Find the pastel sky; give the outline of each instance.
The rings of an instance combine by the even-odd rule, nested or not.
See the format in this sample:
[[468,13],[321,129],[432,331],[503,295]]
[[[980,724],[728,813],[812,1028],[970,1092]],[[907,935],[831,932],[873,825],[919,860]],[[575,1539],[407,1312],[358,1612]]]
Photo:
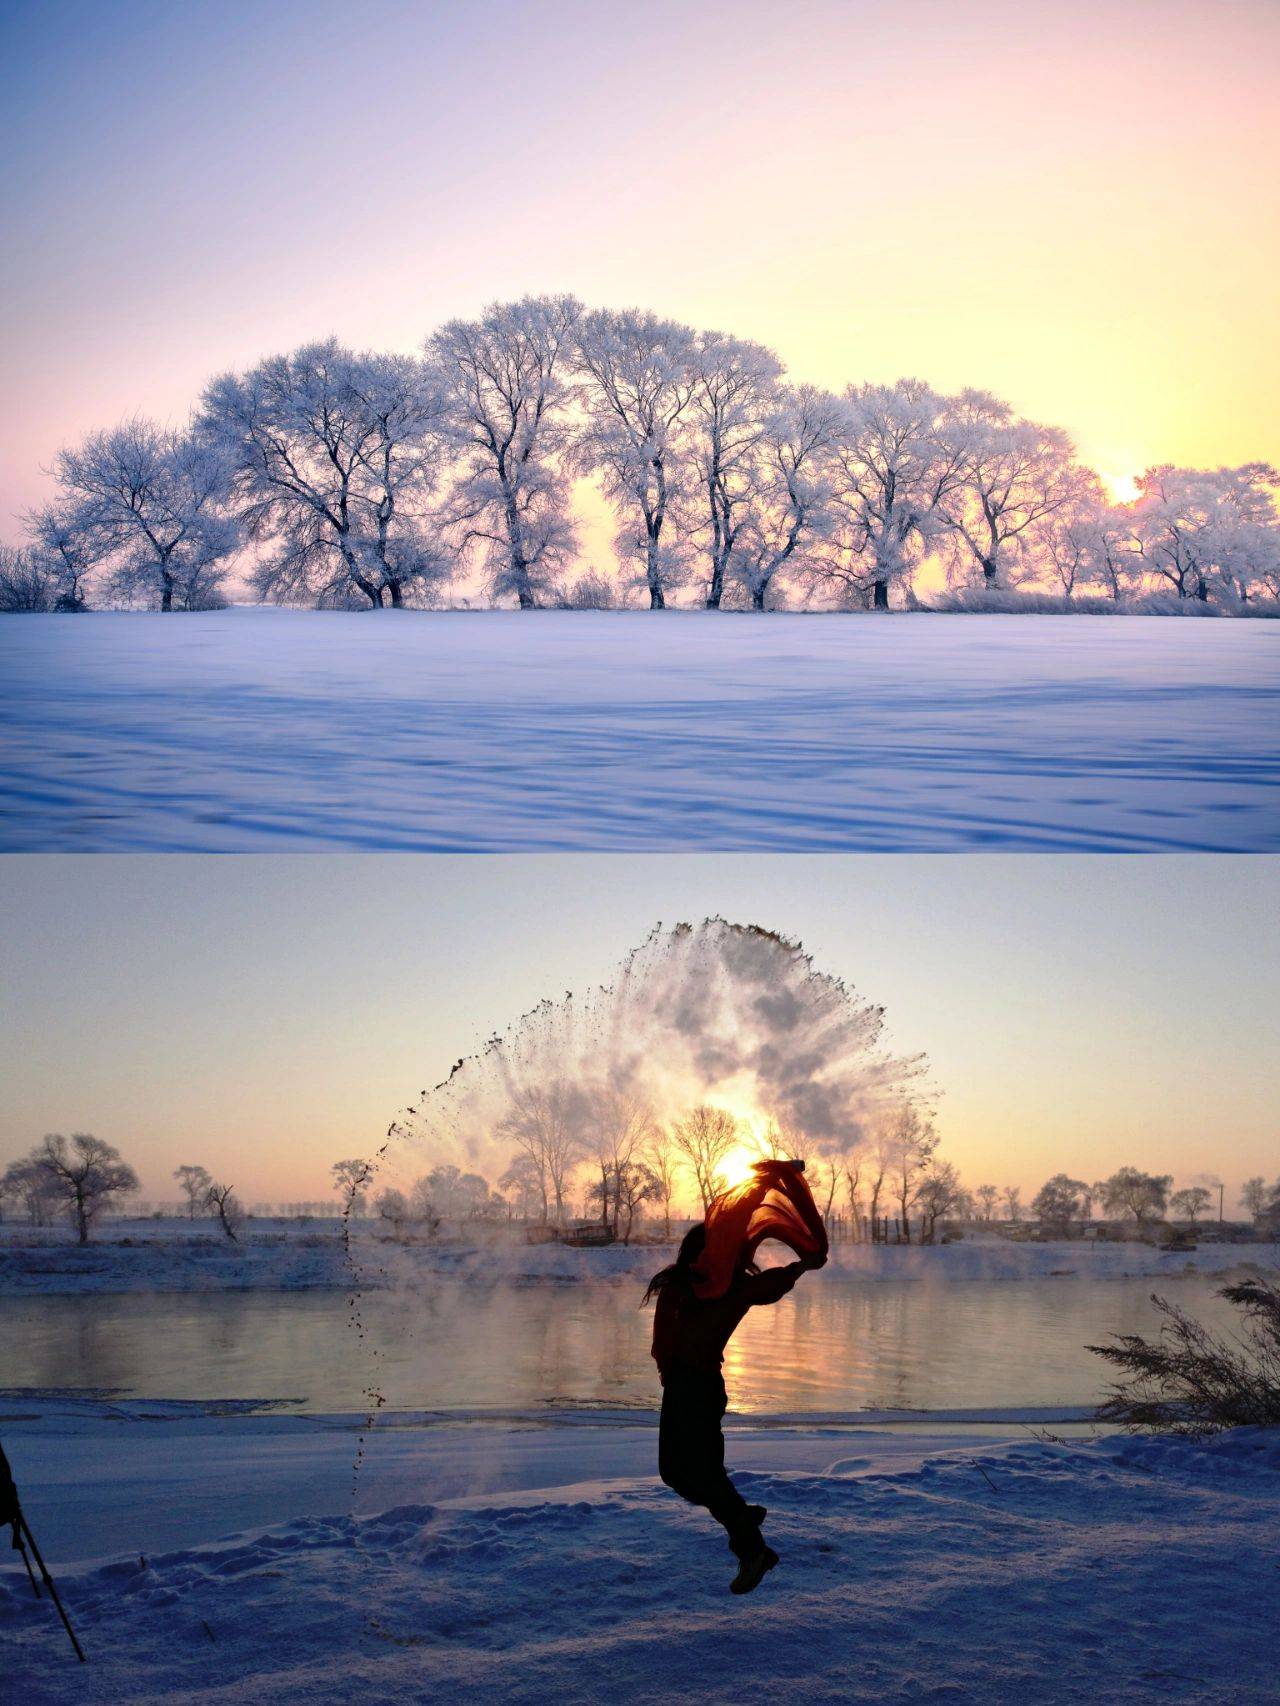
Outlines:
[[60,444],[138,410],[179,422],[209,374],[332,331],[354,344],[413,349],[432,325],[497,297],[567,287],[591,302],[642,305],[773,343],[797,376],[830,384],[916,372],[947,388],[979,383],[1075,433],[1083,453],[1115,481],[1161,459],[1212,464],[1279,455],[1277,338],[1280,7],[1266,0],[655,0],[642,9],[592,0],[365,0],[221,0],[216,7],[151,0],[51,0],[4,8],[0,45],[7,76],[0,128],[6,165],[0,332],[0,537],[49,489],[42,473]]
[[321,1198],[332,1159],[374,1150],[391,1118],[461,1057],[543,998],[605,980],[654,924],[719,914],[800,937],[819,965],[886,1006],[891,1046],[932,1057],[946,1150],[969,1182],[1021,1183],[1028,1195],[1054,1170],[1091,1180],[1124,1162],[1175,1175],[1181,1183],[1220,1173],[1233,1203],[1242,1177],[1280,1174],[1280,1061],[1274,1045],[1280,981],[1280,870],[1267,858],[664,856],[633,855],[529,857],[10,857],[4,861],[6,936],[0,956],[0,1163],[53,1130],[89,1129],[116,1142],[141,1171],[147,1196],[170,1200],[175,1163],[199,1160],[256,1201]]

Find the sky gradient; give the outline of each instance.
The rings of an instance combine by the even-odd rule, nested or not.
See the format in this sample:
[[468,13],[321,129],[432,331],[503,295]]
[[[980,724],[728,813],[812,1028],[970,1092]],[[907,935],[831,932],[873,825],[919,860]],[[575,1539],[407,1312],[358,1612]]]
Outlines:
[[47,494],[46,469],[59,445],[138,410],[179,422],[209,375],[332,331],[354,344],[410,349],[440,320],[525,291],[570,289],[592,303],[643,305],[774,344],[797,377],[832,385],[917,372],[943,388],[982,384],[1073,432],[1083,453],[1115,481],[1159,460],[1214,464],[1279,455],[1274,297],[1280,237],[1273,183],[1280,158],[1280,9],[1270,0],[960,0],[657,1],[644,11],[577,0],[459,4],[227,2],[215,8],[58,0],[7,9],[0,36],[9,81],[0,127],[7,160],[0,350],[7,402],[0,434],[0,537],[16,537],[15,514]]
[[247,1201],[309,1200],[326,1196],[330,1161],[375,1150],[390,1119],[463,1055],[545,997],[605,980],[654,924],[719,914],[800,937],[817,962],[887,1008],[888,1046],[932,1057],[945,1150],[969,1183],[1020,1184],[1028,1196],[1057,1169],[1090,1180],[1126,1162],[1192,1182],[1206,1172],[1224,1176],[1232,1206],[1242,1177],[1280,1174],[1280,1067],[1273,1042],[1280,984],[1280,861],[1258,857],[635,856],[526,857],[8,857],[5,943],[0,959],[0,1164],[28,1149],[45,1131],[87,1129],[116,1142],[141,1171],[145,1196],[171,1201],[173,1165],[195,1160],[234,1182]]

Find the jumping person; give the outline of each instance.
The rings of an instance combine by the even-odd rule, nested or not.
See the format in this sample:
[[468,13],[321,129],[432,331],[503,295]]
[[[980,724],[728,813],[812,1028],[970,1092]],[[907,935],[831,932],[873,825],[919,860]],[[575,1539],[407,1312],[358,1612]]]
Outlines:
[[728,1340],[751,1307],[779,1302],[805,1271],[825,1265],[826,1252],[818,1252],[790,1264],[761,1271],[747,1253],[741,1254],[726,1290],[719,1297],[701,1298],[694,1291],[701,1277],[699,1263],[707,1244],[706,1224],[698,1224],[684,1237],[676,1261],[652,1277],[644,1301],[657,1298],[652,1351],[663,1389],[659,1437],[659,1473],[663,1482],[687,1502],[705,1507],[723,1527],[740,1566],[730,1588],[736,1594],[749,1593],[780,1559],[764,1540],[760,1528],[767,1512],[763,1506],[748,1504],[737,1491],[725,1470],[722,1420],[728,1403],[721,1365]]

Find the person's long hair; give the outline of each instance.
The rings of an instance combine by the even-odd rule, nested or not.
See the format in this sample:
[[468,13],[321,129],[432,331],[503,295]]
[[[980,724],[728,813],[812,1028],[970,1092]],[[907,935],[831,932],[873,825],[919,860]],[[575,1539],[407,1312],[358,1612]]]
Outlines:
[[647,1304],[668,1288],[674,1286],[691,1295],[698,1262],[706,1247],[706,1224],[700,1222],[689,1230],[683,1238],[675,1262],[663,1268],[650,1279],[641,1304]]

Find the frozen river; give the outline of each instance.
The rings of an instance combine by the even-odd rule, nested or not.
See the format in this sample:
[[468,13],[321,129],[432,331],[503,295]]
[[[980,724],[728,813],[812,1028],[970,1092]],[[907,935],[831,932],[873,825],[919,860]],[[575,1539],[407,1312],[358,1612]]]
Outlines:
[[1259,851],[1280,849],[1280,622],[1189,619],[940,615],[751,617],[695,613],[337,613],[242,609],[207,615],[104,614],[14,618],[0,624],[0,849],[12,851],[599,850],[613,849]]
[[[633,1283],[537,1284],[491,1287],[437,1278],[412,1295],[365,1294],[363,1345],[349,1327],[347,1299],[334,1291],[0,1297],[0,1366],[7,1389],[104,1389],[134,1397],[196,1400],[293,1399],[315,1412],[360,1411],[373,1380],[393,1409],[454,1411],[653,1405],[658,1392],[647,1346],[652,1314],[637,1307],[641,1287]],[[1226,1324],[1231,1311],[1213,1295],[1222,1279],[1192,1275],[1110,1279],[1078,1276],[1021,1281],[885,1282],[866,1286],[838,1278],[812,1280],[775,1308],[753,1311],[731,1344],[725,1372],[735,1411],[765,1413],[1093,1406],[1106,1378],[1105,1366],[1083,1348],[1113,1332],[1150,1330],[1157,1318],[1149,1297],[1155,1286],[1211,1323]]]

